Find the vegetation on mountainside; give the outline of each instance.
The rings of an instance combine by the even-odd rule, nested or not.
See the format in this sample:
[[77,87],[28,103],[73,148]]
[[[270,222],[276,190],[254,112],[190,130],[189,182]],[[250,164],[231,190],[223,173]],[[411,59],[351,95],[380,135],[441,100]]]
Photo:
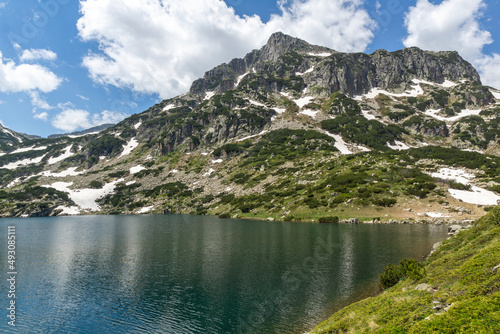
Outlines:
[[[315,328],[311,333],[496,333],[500,331],[500,271],[493,270],[500,263],[500,207],[496,207],[485,217],[476,222],[473,228],[462,232],[445,241],[423,264],[424,275],[415,277],[408,276],[378,296],[362,300],[340,310],[329,319]],[[428,288],[420,284],[427,284]]]

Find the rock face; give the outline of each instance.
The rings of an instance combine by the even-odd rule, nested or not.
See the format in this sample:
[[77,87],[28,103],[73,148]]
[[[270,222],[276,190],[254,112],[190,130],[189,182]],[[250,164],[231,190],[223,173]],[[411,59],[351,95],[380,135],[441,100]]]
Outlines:
[[[227,64],[223,64],[206,73],[203,78],[193,82],[190,92],[194,94],[201,95],[209,91],[221,93],[233,88],[240,75],[264,68],[268,71],[277,73],[285,71],[292,76],[298,73],[303,73],[315,65],[314,73],[302,77],[306,86],[322,87],[322,93],[326,96],[337,90],[351,96],[364,94],[376,87],[383,89],[405,90],[407,83],[414,79],[421,79],[439,83],[449,80],[453,81],[468,80],[480,82],[480,78],[476,70],[456,52],[430,52],[414,47],[394,52],[379,50],[370,55],[359,53],[342,53],[323,47],[311,45],[302,40],[279,33],[274,33],[262,49],[253,51],[242,59],[235,59]],[[283,56],[292,52],[294,53],[293,67],[283,66]],[[271,85],[266,85],[272,90],[278,87]],[[275,65],[269,66],[272,61]]]

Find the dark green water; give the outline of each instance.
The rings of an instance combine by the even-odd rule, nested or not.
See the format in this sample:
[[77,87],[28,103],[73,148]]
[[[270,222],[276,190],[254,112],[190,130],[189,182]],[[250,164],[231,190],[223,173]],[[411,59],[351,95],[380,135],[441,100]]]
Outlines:
[[[446,237],[446,227],[418,225],[327,225],[231,220],[221,220],[214,217],[147,215],[143,216],[98,216],[16,219],[0,219],[1,278],[0,285],[0,332],[39,333],[303,333],[329,317],[333,311],[372,290],[377,277],[387,263],[396,263],[404,257],[424,258],[434,243]],[[16,226],[17,249],[16,314],[16,330],[7,325],[7,226]]]

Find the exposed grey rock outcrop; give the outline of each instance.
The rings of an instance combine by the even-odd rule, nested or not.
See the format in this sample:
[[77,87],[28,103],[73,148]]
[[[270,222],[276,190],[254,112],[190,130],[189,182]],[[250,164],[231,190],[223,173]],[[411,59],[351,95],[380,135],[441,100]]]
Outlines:
[[[248,54],[242,59],[235,59],[227,64],[223,64],[205,73],[203,78],[195,81],[192,86],[190,92],[196,95],[202,95],[209,91],[221,93],[233,88],[239,75],[264,68],[270,74],[276,73],[285,74],[292,78],[296,73],[315,67],[314,71],[301,78],[306,86],[315,87],[318,95],[326,96],[335,91],[340,91],[351,96],[364,94],[376,87],[398,91],[404,91],[412,79],[422,79],[434,82],[441,83],[447,79],[453,81],[468,80],[480,83],[480,77],[476,70],[456,52],[432,52],[413,47],[394,52],[379,50],[370,55],[359,53],[342,53],[323,47],[312,45],[302,40],[279,33],[274,33],[266,44],[261,50],[255,50]],[[288,54],[294,57],[293,67],[285,66],[279,59]],[[267,89],[280,90],[279,86],[267,85]],[[269,66],[270,62],[274,62],[273,66]],[[331,55],[325,58],[325,53]],[[266,88],[265,84],[261,85]]]

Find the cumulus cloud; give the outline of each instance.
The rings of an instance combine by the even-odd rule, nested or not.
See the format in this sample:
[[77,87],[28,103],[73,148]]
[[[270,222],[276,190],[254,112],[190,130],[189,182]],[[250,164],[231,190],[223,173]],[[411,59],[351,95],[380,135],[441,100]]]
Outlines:
[[463,56],[468,59],[477,59],[481,54],[483,46],[492,42],[491,33],[480,29],[478,19],[485,6],[482,0],[445,0],[440,5],[435,5],[426,0],[418,0],[416,6],[410,8],[405,20],[405,23],[409,34],[403,42],[405,46],[418,46],[430,50],[440,51],[443,50],[456,50]]
[[273,15],[266,24],[257,16],[239,16],[221,0],[151,0],[145,1],[123,0],[80,0],[82,16],[77,25],[81,39],[85,41],[95,41],[99,42],[101,53],[91,53],[84,57],[83,62],[95,82],[130,88],[141,93],[157,93],[163,98],[185,92],[193,80],[201,76],[206,71],[219,64],[244,55],[253,49],[261,47],[273,32],[279,31],[342,51],[363,51],[373,38],[374,22],[363,8],[361,0],[305,0],[279,1],[281,15]]
[[500,89],[500,54],[494,54],[491,56],[485,55],[476,61],[476,64],[481,74],[481,78],[483,83],[490,86]]
[[3,54],[0,51],[0,92],[9,93],[14,93],[28,91],[39,90],[43,92],[50,92],[58,88],[62,80],[55,74],[45,67],[35,64],[23,64],[17,65],[11,60],[6,59],[4,63]]
[[39,92],[35,91],[31,91],[33,92],[30,92],[31,102],[34,107],[42,109],[47,110],[53,109],[52,105],[51,107],[42,97],[41,98]]
[[55,127],[62,130],[70,132],[74,131],[80,128],[91,127],[89,122],[89,118],[90,114],[87,110],[70,109],[66,109],[54,117],[51,123]]
[[56,60],[57,58],[57,54],[50,50],[42,49],[31,49],[27,50],[24,50],[20,57],[19,57],[22,62],[32,61],[39,60]]
[[79,109],[70,108],[69,105],[65,105],[63,110],[53,118],[51,123],[54,127],[64,131],[71,132],[81,129],[87,129],[96,126],[108,123],[116,123],[127,117],[128,115],[119,112],[105,111],[99,114],[95,114],[91,115],[88,111]]
[[424,49],[437,51],[448,50],[455,50],[479,69],[483,83],[500,88],[500,55],[496,54],[489,56],[483,54],[483,47],[493,42],[491,33],[481,29],[479,20],[486,6],[483,0],[446,0],[439,4],[435,5],[426,0],[418,0],[416,6],[410,7],[405,19],[405,24],[409,35],[403,40],[404,46],[417,46]]
[[36,113],[34,116],[35,119],[37,119],[41,120],[46,121],[48,120],[48,116],[49,116],[47,112],[42,112],[40,113]]

